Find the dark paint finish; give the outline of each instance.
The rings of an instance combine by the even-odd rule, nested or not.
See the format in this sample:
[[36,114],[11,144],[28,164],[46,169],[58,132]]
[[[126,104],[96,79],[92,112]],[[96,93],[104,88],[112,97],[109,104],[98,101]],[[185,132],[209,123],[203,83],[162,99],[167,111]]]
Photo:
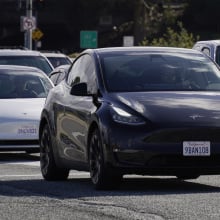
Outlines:
[[[88,154],[89,141],[94,130],[98,129],[100,133],[105,161],[112,167],[123,174],[130,173],[135,173],[157,175],[174,175],[178,176],[189,174],[220,174],[220,85],[215,85],[214,89],[182,89],[170,90],[162,86],[162,89],[147,91],[143,88],[143,91],[116,91],[112,92],[107,83],[105,74],[107,66],[104,67],[103,56],[135,56],[149,54],[162,54],[167,53],[173,56],[183,56],[185,62],[192,59],[207,60],[207,65],[213,65],[213,72],[218,75],[218,81],[220,77],[220,72],[213,62],[199,52],[192,50],[172,48],[154,48],[134,47],[132,48],[115,48],[86,50],[73,63],[65,80],[60,83],[50,91],[41,117],[40,136],[45,123],[48,123],[52,136],[53,150],[57,166],[72,169],[89,170]],[[183,141],[211,141],[211,156],[183,156]],[[71,73],[76,76],[70,83]],[[175,69],[174,62],[171,67]],[[200,74],[198,68],[196,73]],[[125,83],[121,81],[121,86]],[[86,71],[92,67],[90,71]]]

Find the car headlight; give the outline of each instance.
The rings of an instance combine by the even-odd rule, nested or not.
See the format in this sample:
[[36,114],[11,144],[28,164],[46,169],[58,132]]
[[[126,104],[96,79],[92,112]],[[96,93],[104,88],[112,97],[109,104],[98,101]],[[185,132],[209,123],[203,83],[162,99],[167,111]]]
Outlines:
[[112,106],[112,116],[114,121],[119,123],[135,125],[140,125],[145,123],[145,121],[141,118],[137,116],[133,115],[118,107]]

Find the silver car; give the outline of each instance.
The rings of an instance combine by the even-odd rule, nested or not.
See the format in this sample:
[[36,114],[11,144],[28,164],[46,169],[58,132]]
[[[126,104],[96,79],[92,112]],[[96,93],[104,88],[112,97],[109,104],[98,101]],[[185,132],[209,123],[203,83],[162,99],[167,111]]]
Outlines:
[[49,77],[54,84],[55,86],[59,84],[66,76],[68,73],[68,71],[71,65],[65,64],[67,65],[62,65],[55,68],[49,75]]
[[62,53],[48,52],[42,52],[47,58],[53,66],[55,68],[62,65],[70,65],[72,64],[72,60],[66,55]]
[[194,44],[193,49],[199,50],[200,51],[212,58],[220,67],[220,40],[207,40],[205,41],[198,41]]
[[49,60],[43,54],[38,51],[27,50],[15,49],[0,49],[0,65],[14,65],[29,66],[38,68],[48,75],[54,68],[53,67]]
[[44,72],[36,68],[22,66],[4,65],[0,65],[0,101],[1,105],[0,110],[0,150],[20,150],[28,152],[39,152],[38,130],[41,111],[45,102],[45,100],[49,91],[53,86],[51,81]]

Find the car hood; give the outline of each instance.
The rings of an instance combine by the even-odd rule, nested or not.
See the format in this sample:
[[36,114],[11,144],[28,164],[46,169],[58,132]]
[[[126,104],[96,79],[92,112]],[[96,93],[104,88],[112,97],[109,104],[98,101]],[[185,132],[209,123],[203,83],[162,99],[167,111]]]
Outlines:
[[28,99],[1,99],[0,101],[1,105],[0,110],[0,119],[29,119],[34,120],[32,119],[39,120],[40,118],[40,114],[45,102],[45,98],[36,98],[32,99],[26,98]]
[[45,98],[36,98],[32,99],[2,99],[0,100],[1,104],[0,111],[0,139],[11,139],[9,140],[18,139],[38,139],[38,130],[41,112],[45,102]]
[[154,123],[165,124],[170,123],[170,124],[174,123],[175,124],[179,123],[180,125],[187,124],[189,125],[198,122],[202,125],[213,125],[220,126],[220,92],[137,92],[135,93],[122,93],[118,94],[116,99],[122,104],[128,106],[125,108],[130,108],[134,110],[143,116],[147,119]]

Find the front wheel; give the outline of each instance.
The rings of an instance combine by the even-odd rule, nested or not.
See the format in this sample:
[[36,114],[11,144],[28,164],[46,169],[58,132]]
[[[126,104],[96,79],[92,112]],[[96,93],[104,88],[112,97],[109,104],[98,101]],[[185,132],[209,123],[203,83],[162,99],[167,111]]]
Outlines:
[[100,133],[99,132],[97,128],[92,134],[91,137],[89,147],[89,156],[90,174],[93,185],[94,183],[95,189],[101,190],[106,189],[113,189],[118,187],[122,178],[122,175],[118,173],[111,167],[106,163],[104,158],[103,149]]
[[44,177],[44,179],[49,181],[54,180],[65,180],[67,179],[69,174],[69,170],[65,169],[58,168],[55,162],[53,153],[51,135],[50,130],[48,125],[46,123],[43,128],[42,134],[40,137],[40,164],[42,176]]

